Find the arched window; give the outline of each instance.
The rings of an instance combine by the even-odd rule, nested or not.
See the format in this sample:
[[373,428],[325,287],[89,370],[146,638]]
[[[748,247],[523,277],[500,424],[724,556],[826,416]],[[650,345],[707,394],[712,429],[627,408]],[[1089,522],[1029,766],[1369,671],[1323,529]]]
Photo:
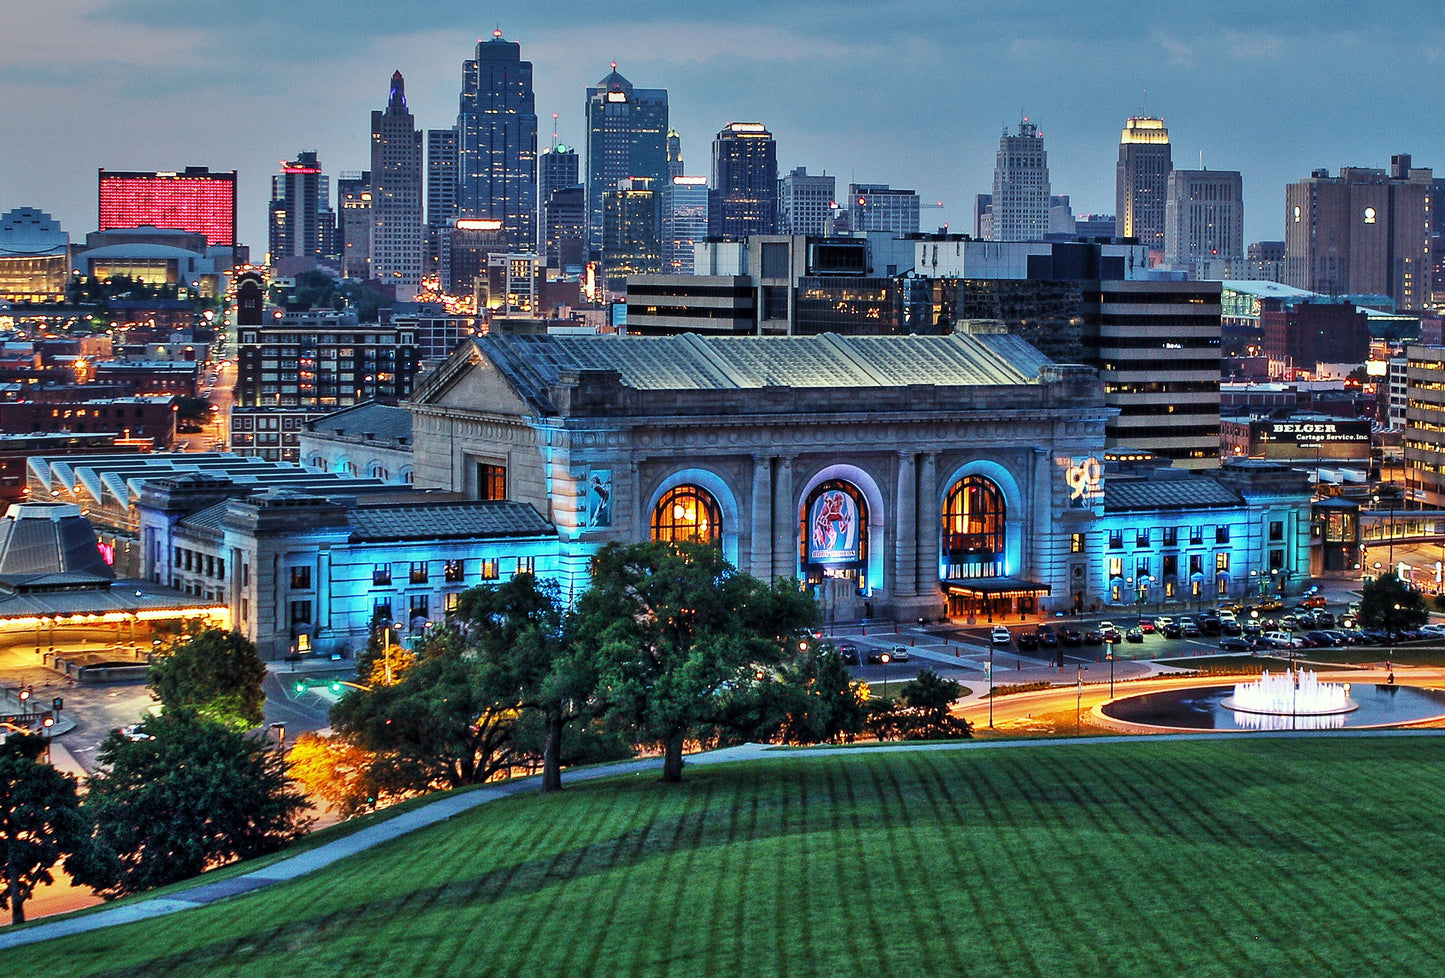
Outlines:
[[669,490],[662,497],[651,514],[651,539],[656,542],[694,542],[720,545],[722,538],[721,513],[718,503],[708,491],[693,485],[682,485]]
[[1006,504],[1003,494],[996,484],[982,476],[970,475],[958,480],[950,489],[944,503],[942,519],[942,551],[948,580],[1000,576],[1004,574],[1006,535]]
[[800,533],[801,556],[806,578],[810,583],[818,583],[825,577],[841,577],[857,581],[860,588],[866,587],[866,574],[869,534],[867,501],[861,490],[850,482],[834,479],[822,483],[812,490],[803,509]]

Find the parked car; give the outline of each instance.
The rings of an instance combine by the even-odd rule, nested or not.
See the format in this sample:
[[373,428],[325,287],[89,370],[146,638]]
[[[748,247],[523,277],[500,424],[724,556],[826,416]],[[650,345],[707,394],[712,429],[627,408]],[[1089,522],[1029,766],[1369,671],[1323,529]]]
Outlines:
[[1154,619],[1157,630],[1162,631],[1168,625],[1176,621],[1170,616],[1158,616]]
[[1177,622],[1169,621],[1162,626],[1161,631],[1165,638],[1177,639],[1183,637],[1183,630],[1181,625]]
[[1312,609],[1322,609],[1326,607],[1327,602],[1324,596],[1317,594],[1313,594],[1305,597],[1301,602],[1304,607]]
[[1085,645],[1101,645],[1104,641],[1104,633],[1098,629],[1090,629],[1085,632],[1083,640]]
[[1223,629],[1223,623],[1219,618],[1213,617],[1203,617],[1198,620],[1198,626],[1201,633],[1207,636],[1215,636],[1220,635]]
[[856,645],[849,643],[843,643],[838,646],[838,652],[840,659],[844,664],[851,665],[861,665],[860,653]]
[[1144,632],[1142,628],[1137,626],[1127,630],[1124,634],[1125,641],[1132,643],[1142,643],[1144,640]]
[[1104,642],[1114,643],[1118,643],[1122,641],[1122,633],[1120,629],[1111,622],[1100,622],[1099,631],[1102,633]]
[[1243,635],[1249,637],[1257,637],[1262,633],[1263,629],[1261,625],[1258,621],[1252,620],[1243,624],[1241,628]]
[[1199,637],[1202,633],[1200,627],[1196,621],[1189,617],[1185,617],[1180,620],[1179,624],[1183,637]]
[[1284,606],[1282,601],[1274,598],[1266,598],[1256,603],[1255,608],[1262,613],[1282,610]]
[[1083,641],[1083,636],[1078,630],[1071,627],[1065,627],[1062,632],[1060,637],[1060,641],[1063,646],[1074,647],[1082,645]]
[[1250,651],[1254,647],[1252,642],[1241,637],[1225,636],[1220,639],[1218,646],[1221,651]]
[[1043,625],[1038,628],[1037,635],[1040,647],[1045,648],[1055,648],[1059,646],[1060,642],[1059,636],[1052,626]]
[[1145,634],[1153,634],[1156,629],[1156,619],[1147,617],[1141,617],[1138,622],[1138,628]]
[[992,629],[990,636],[991,644],[1004,646],[1008,646],[1012,644],[1012,636],[1008,628],[1000,626]]
[[1327,629],[1333,628],[1336,624],[1336,618],[1333,613],[1321,610],[1314,613],[1314,620],[1317,627]]
[[1018,648],[1021,650],[1034,650],[1038,648],[1040,644],[1040,634],[1036,631],[1019,632],[1015,640]]
[[1312,647],[1335,647],[1345,644],[1326,632],[1321,630],[1313,630],[1305,633],[1304,638],[1311,643]]
[[891,651],[891,657],[893,662],[908,662],[910,659],[910,654],[907,648],[900,646],[895,646]]
[[1239,621],[1232,619],[1221,619],[1221,634],[1228,636],[1241,636],[1243,633],[1243,627]]
[[1271,645],[1277,648],[1301,648],[1305,646],[1305,640],[1300,636],[1294,636],[1290,632],[1274,630],[1263,633],[1262,638]]

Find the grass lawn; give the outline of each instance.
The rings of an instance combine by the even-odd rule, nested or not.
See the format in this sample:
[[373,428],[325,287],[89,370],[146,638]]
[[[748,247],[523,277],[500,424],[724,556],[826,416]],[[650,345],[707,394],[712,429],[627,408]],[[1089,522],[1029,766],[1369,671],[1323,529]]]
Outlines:
[[1292,976],[1445,974],[1440,918],[1445,905],[1445,738],[1365,738],[1325,736],[1311,739],[1242,738],[1209,742],[1068,743],[968,751],[859,752],[842,757],[791,752],[757,763],[688,768],[683,786],[664,786],[651,774],[496,802],[310,877],[170,917],[4,952],[0,961],[11,974],[129,975],[725,976]]

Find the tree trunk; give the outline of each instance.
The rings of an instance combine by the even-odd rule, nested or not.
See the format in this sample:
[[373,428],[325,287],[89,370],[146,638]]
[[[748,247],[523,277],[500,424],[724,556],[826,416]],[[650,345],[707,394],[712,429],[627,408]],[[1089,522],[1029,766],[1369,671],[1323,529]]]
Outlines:
[[560,791],[562,785],[560,771],[560,754],[564,722],[560,711],[553,715],[547,715],[545,719],[545,728],[543,752],[542,792]]
[[671,783],[682,782],[683,756],[682,751],[684,739],[684,735],[680,732],[668,736],[664,742],[664,756],[663,781]]
[[18,874],[15,864],[11,862],[8,866],[8,881],[9,897],[12,913],[12,924],[20,924],[26,922],[23,908],[23,899],[20,893]]

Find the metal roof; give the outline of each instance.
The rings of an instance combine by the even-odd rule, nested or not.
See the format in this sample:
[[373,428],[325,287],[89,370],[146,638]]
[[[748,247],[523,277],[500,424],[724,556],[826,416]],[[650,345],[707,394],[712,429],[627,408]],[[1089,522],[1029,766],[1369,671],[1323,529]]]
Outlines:
[[1105,512],[1168,510],[1241,506],[1245,502],[1239,494],[1206,476],[1193,475],[1186,478],[1140,479],[1121,477],[1106,477],[1104,504]]
[[355,507],[346,515],[352,528],[352,541],[371,541],[449,539],[456,538],[554,536],[556,529],[529,504],[509,501],[471,501],[465,502],[420,505],[406,504]]

